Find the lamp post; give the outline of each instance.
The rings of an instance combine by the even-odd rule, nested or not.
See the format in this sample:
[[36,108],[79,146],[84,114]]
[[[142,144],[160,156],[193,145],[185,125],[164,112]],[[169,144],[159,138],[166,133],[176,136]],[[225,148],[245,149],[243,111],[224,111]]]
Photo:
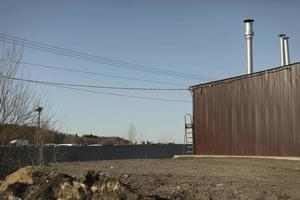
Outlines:
[[36,137],[36,147],[39,147],[40,143],[40,132],[39,134],[40,130],[40,126],[41,116],[41,112],[43,109],[43,107],[38,106],[33,109],[35,110],[33,111],[38,112],[38,120],[37,124]]

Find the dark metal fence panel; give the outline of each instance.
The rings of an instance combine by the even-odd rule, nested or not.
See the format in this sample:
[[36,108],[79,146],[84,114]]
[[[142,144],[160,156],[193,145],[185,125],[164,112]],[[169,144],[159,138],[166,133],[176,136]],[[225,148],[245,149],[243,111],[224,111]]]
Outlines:
[[278,68],[262,72],[205,84],[193,87],[194,148],[195,154],[235,155],[259,155],[282,156],[300,156],[300,63],[286,67]]
[[[124,159],[162,159],[171,158],[175,155],[179,155],[182,154],[183,146],[182,144],[156,144],[150,145],[114,145],[92,146],[69,146],[44,147],[44,163],[55,162],[64,162],[87,161],[105,160]],[[24,166],[30,165],[34,165],[36,163],[38,155],[38,150],[34,147],[0,147],[0,181],[8,174]]]

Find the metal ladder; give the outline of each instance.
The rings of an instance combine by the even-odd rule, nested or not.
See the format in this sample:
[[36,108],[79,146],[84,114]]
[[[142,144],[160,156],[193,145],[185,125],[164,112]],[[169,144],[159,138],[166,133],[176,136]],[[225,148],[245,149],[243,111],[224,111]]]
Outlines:
[[185,134],[184,138],[183,153],[185,155],[189,155],[193,154],[193,125],[192,118],[191,114],[187,114],[184,116],[185,120]]

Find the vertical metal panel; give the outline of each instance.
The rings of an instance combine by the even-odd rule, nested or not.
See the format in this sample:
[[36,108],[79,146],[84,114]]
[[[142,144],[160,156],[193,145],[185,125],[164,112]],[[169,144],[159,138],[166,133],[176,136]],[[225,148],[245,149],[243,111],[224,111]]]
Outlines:
[[192,87],[193,95],[194,148],[195,154],[235,155],[258,155],[281,156],[300,156],[300,64],[298,63],[287,67],[283,67],[243,76],[210,83]]

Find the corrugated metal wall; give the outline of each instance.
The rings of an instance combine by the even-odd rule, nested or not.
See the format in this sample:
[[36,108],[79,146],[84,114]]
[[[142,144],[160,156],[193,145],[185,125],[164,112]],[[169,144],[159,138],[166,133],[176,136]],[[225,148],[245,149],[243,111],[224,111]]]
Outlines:
[[259,155],[282,156],[300,156],[300,64],[298,63],[286,67],[278,68],[258,73],[233,78],[192,87],[193,93],[194,147],[195,154],[236,155]]

